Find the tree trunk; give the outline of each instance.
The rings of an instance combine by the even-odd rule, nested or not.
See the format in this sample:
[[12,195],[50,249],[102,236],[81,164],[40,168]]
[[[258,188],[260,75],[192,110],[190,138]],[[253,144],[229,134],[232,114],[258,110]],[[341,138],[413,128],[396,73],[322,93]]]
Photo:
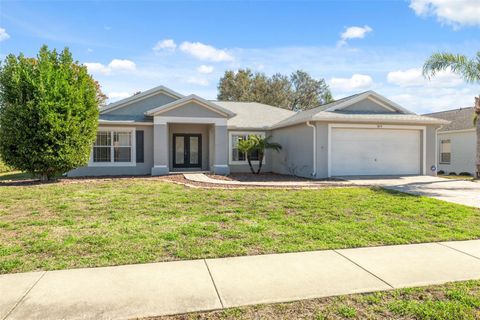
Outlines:
[[256,173],[257,174],[259,174],[261,170],[263,163],[263,155],[264,157],[263,153],[259,152],[259,164],[258,169]]
[[41,182],[45,182],[49,181],[49,175],[45,173],[41,173],[43,174],[40,174],[40,180]]
[[255,171],[251,162],[251,158],[249,154],[247,154],[247,160],[252,174],[255,174]]
[[476,172],[476,177],[480,179],[480,97],[476,97],[475,100],[475,110],[474,108],[476,115]]

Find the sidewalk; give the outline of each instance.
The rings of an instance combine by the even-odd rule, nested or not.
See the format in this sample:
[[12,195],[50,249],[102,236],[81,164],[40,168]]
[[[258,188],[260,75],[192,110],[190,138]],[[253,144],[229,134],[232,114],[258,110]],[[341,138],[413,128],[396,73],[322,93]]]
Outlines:
[[414,286],[418,286],[473,279],[480,279],[480,240],[434,243],[280,254],[158,263],[109,267],[0,275],[0,319],[123,319],[210,310],[252,304],[280,302]]

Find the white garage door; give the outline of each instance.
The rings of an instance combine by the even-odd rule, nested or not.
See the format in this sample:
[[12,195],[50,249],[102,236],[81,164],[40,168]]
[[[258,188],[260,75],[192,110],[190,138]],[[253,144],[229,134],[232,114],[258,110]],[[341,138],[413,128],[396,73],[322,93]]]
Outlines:
[[421,170],[421,155],[420,130],[373,129],[332,128],[331,149],[331,176],[360,175],[401,175],[420,174]]

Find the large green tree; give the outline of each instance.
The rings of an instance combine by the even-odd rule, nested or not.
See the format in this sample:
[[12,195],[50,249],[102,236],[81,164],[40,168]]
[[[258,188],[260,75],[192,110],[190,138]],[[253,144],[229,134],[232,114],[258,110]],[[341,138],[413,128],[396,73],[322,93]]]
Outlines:
[[[467,82],[480,84],[480,51],[478,51],[475,57],[471,58],[461,54],[443,53],[436,53],[430,56],[424,64],[423,71],[424,76],[428,78],[433,77],[440,71],[450,69],[455,73],[459,75]],[[473,120],[476,125],[476,134],[477,138],[476,149],[476,155],[477,177],[480,177],[480,119],[479,121],[480,114],[480,97],[475,97],[474,104],[475,115]]]
[[98,84],[88,73],[86,67],[75,62],[68,48],[59,53],[55,50],[51,51],[44,45],[40,50],[36,58],[29,58],[21,54],[17,56],[10,53],[0,65],[0,154],[4,162],[13,168],[37,175],[43,180],[48,180],[59,174],[86,164],[89,158],[91,147],[96,134],[98,119],[98,106],[106,100]]
[[258,72],[254,73],[249,69],[241,69],[236,72],[231,70],[227,70],[219,82],[217,99],[224,101],[250,101],[263,103],[295,111],[311,109],[326,103],[333,101],[332,95],[324,79],[314,79],[309,74],[302,70],[298,70],[289,76],[280,74],[275,74],[269,77],[262,73]]

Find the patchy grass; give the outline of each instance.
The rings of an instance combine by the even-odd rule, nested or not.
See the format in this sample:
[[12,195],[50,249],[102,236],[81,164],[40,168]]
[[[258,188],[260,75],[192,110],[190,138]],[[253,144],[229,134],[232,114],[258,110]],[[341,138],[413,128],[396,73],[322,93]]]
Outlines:
[[438,175],[439,177],[448,179],[461,180],[470,181],[474,181],[476,180],[474,176],[466,175]]
[[159,261],[340,248],[480,238],[480,210],[437,200],[373,188],[328,188],[316,190],[249,189],[238,190],[190,189],[154,178],[71,180],[64,182],[41,185],[0,185],[0,273],[140,263]]
[[468,281],[428,287],[403,289],[390,291],[299,301],[290,303],[250,306],[211,312],[189,314],[173,316],[150,318],[160,320],[190,320],[199,319],[208,320],[231,319],[309,319],[399,319],[459,320],[457,319],[468,320],[480,319],[480,281]]

